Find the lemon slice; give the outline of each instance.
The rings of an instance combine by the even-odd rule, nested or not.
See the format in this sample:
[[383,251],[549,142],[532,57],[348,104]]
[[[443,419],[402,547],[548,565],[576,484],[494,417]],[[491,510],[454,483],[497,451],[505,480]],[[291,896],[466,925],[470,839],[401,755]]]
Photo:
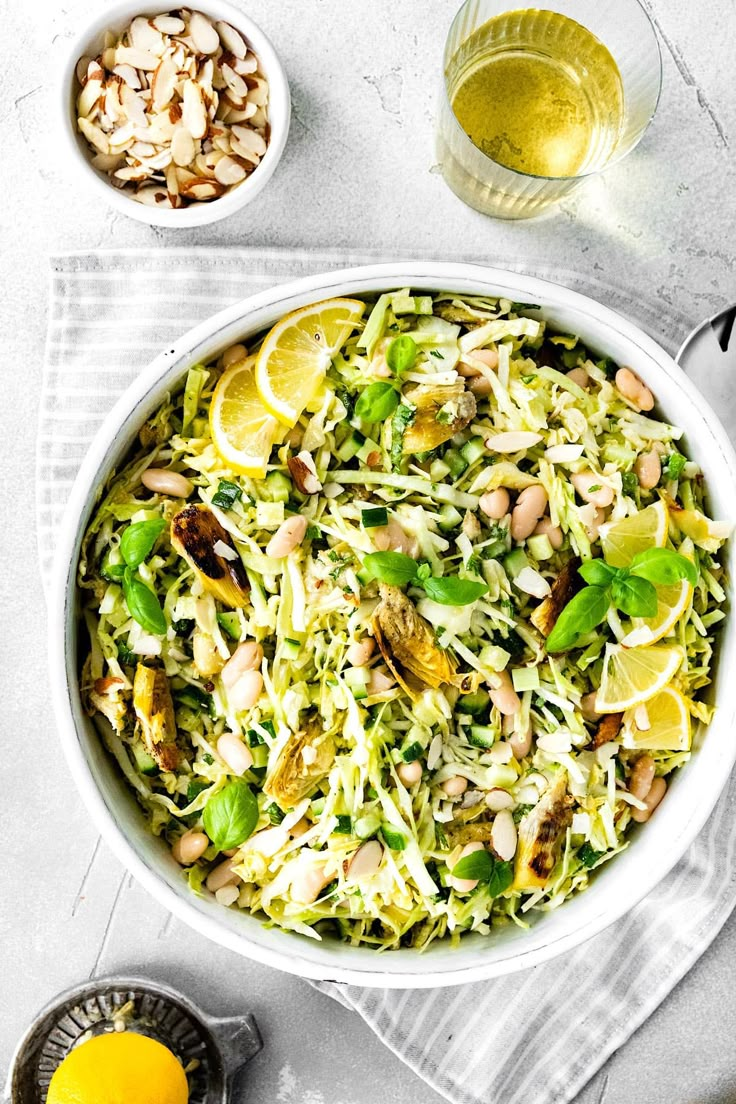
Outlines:
[[624,717],[622,728],[622,743],[624,747],[645,750],[686,751],[690,749],[691,741],[691,722],[687,701],[680,692],[673,687],[667,686],[645,704],[627,712]]
[[628,648],[618,645],[606,645],[601,684],[596,696],[595,708],[598,713],[610,713],[623,712],[649,700],[669,683],[685,658],[683,650],[680,646],[645,646]]
[[363,314],[366,305],[357,300],[336,298],[305,307],[288,315],[277,323],[266,337],[258,353],[255,375],[259,393],[263,403],[270,413],[285,425],[292,426],[318,390],[333,357],[340,349]]
[[255,356],[232,364],[221,377],[215,389],[210,410],[210,427],[214,445],[222,458],[233,470],[261,479],[265,474],[272,446],[283,434],[283,427],[265,408],[259,395],[255,379]]
[[660,500],[633,515],[600,527],[600,537],[604,558],[612,567],[627,567],[635,555],[642,551],[655,547],[665,547],[668,534],[668,512],[664,503]]
[[[657,612],[652,618],[632,618],[628,623],[628,630],[622,642],[627,647],[652,644],[668,635],[688,609],[692,600],[693,586],[685,579],[671,585],[657,586]],[[678,552],[692,561],[694,556],[694,549],[691,541],[687,538],[679,548]]]

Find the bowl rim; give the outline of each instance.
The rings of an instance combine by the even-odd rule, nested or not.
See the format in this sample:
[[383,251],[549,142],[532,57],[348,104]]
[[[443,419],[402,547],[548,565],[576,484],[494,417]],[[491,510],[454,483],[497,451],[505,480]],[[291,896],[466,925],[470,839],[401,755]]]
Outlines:
[[144,224],[171,229],[189,229],[219,221],[247,205],[259,195],[273,175],[284,152],[290,127],[291,105],[289,85],[284,66],[268,35],[252,19],[226,0],[199,0],[191,7],[214,19],[221,19],[231,24],[245,36],[257,57],[269,84],[269,121],[271,128],[267,150],[258,166],[245,181],[211,202],[174,210],[149,207],[134,200],[123,190],[114,188],[104,174],[93,167],[82,136],[77,131],[73,109],[77,61],[87,54],[89,43],[109,28],[142,14],[161,14],[172,10],[163,0],[118,0],[100,11],[84,25],[67,48],[55,88],[60,132],[69,165],[68,175],[86,182],[89,189],[118,211]]
[[[405,957],[396,968],[382,969],[392,960],[365,957],[361,963],[319,962],[291,932],[287,950],[255,942],[245,933],[234,932],[200,906],[193,893],[178,894],[161,869],[153,869],[120,828],[94,778],[75,715],[76,662],[67,655],[67,631],[75,619],[74,598],[78,539],[94,502],[99,471],[110,472],[106,461],[125,425],[140,404],[172,374],[184,372],[198,346],[214,342],[219,333],[240,323],[247,330],[254,315],[278,309],[277,317],[297,305],[337,295],[369,293],[408,286],[451,289],[473,284],[475,294],[513,291],[548,310],[572,310],[603,330],[613,330],[635,351],[639,351],[664,378],[676,383],[713,438],[722,475],[727,473],[736,516],[736,455],[716,415],[669,355],[630,320],[585,295],[548,280],[466,262],[407,261],[368,265],[309,276],[250,295],[192,328],[145,367],[109,412],[96,434],[81,465],[67,503],[56,550],[49,597],[49,655],[52,698],[62,746],[73,777],[94,823],[120,861],[162,905],[198,932],[243,956],[306,978],[390,988],[433,988],[489,979],[540,964],[590,939],[635,907],[669,873],[703,827],[726,784],[736,757],[736,741],[718,746],[720,773],[704,798],[672,836],[658,840],[665,852],[644,870],[638,883],[619,886],[614,902],[584,909],[590,914],[584,922],[532,947],[513,948],[505,957],[464,954],[462,946],[451,952],[458,965],[442,968],[417,952],[409,969]],[[719,707],[720,726],[736,722],[736,690],[722,676],[718,686],[729,708]],[[727,618],[718,653],[736,640],[736,618]],[[593,887],[568,904],[569,909],[595,891]],[[715,742],[711,740],[706,761],[715,758]]]

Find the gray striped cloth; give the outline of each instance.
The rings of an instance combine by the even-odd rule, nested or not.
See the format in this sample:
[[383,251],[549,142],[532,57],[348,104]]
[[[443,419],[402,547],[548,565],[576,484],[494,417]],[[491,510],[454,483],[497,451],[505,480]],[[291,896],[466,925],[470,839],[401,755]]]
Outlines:
[[[732,780],[703,832],[681,862],[651,895],[627,916],[583,946],[547,964],[498,980],[437,991],[375,990],[324,982],[319,988],[362,1016],[385,1044],[440,1093],[458,1104],[561,1104],[574,1098],[594,1073],[660,1003],[709,945],[736,903],[736,780]],[[45,576],[53,553],[54,537],[72,481],[92,436],[108,410],[140,368],[191,325],[254,291],[309,273],[357,264],[375,257],[280,251],[158,250],[64,255],[51,260],[51,307],[40,416],[37,477],[39,551]],[[650,304],[636,296],[636,320],[667,348],[674,349],[697,320],[675,315],[664,303]],[[533,272],[586,292],[627,313],[631,296],[624,290],[580,274],[536,267]],[[508,267],[528,271],[515,260]]]

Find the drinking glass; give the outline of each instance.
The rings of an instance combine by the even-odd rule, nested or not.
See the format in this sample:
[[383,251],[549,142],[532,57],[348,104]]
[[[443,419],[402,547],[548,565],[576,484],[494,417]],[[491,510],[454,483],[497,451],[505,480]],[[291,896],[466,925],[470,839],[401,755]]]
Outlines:
[[[638,144],[655,112],[661,88],[662,66],[658,40],[650,19],[638,0],[548,0],[543,9],[518,9],[500,0],[466,0],[452,23],[444,51],[443,78],[436,128],[437,160],[447,183],[464,202],[484,213],[498,218],[517,219],[536,216],[571,192],[588,177],[625,157]],[[596,74],[578,40],[548,12],[566,16],[590,32],[608,50],[619,70],[622,96],[614,133],[610,127],[593,138],[580,166],[570,175],[536,175],[505,166],[474,144],[459,122],[452,105],[459,88],[495,50],[513,51],[513,40],[494,43],[492,34],[481,43],[476,33],[496,16],[507,16],[504,26],[530,14],[544,22],[542,45],[535,43],[534,54],[554,57],[591,103],[605,97],[605,90],[596,84]],[[517,58],[527,47],[519,41],[516,51]]]

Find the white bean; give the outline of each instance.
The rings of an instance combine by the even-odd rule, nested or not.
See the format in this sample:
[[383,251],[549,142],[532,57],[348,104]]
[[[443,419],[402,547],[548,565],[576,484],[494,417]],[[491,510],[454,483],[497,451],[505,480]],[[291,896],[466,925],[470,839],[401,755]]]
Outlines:
[[510,504],[510,498],[508,490],[502,486],[481,496],[479,500],[479,506],[483,513],[490,518],[494,520],[500,520],[508,513]]
[[563,542],[563,534],[562,529],[558,526],[554,525],[549,517],[545,515],[537,524],[532,535],[546,535],[548,538],[553,549],[558,550],[561,546]]
[[217,742],[217,752],[234,774],[242,776],[253,764],[253,756],[251,751],[235,733],[225,732],[219,738]]
[[222,355],[222,364],[224,368],[228,368],[233,364],[239,362],[247,357],[247,348],[242,344],[238,343],[228,348]]
[[239,881],[239,875],[232,869],[232,859],[229,857],[212,869],[208,875],[205,883],[207,888],[214,893],[219,889],[227,885]]
[[644,453],[638,457],[634,465],[634,471],[642,488],[646,490],[654,488],[659,482],[661,475],[661,463],[660,458],[656,450],[652,449],[651,451]]
[[632,770],[629,782],[629,792],[636,798],[642,802],[646,799],[654,780],[656,765],[654,759],[647,754],[638,758]]
[[[478,884],[478,879],[467,879],[456,877],[450,874],[448,881],[451,886],[456,892],[463,893],[470,892],[476,888]],[[484,844],[479,841],[474,841],[465,845],[462,849],[454,865],[464,858],[468,855],[480,850],[484,850]]]
[[[595,507],[591,516],[584,524],[586,534],[591,542],[598,538],[600,529],[606,520],[607,516],[606,511],[600,507]],[[589,508],[583,506],[583,510]],[[582,519],[582,509],[581,511],[581,521]]]
[[374,652],[375,648],[375,642],[373,638],[369,636],[365,636],[361,639],[353,642],[348,648],[346,652],[346,659],[349,665],[356,667],[361,667],[368,663]]
[[141,474],[141,483],[149,490],[155,493],[159,493],[178,498],[188,498],[194,488],[191,481],[179,473],[166,469],[148,468]]
[[625,366],[617,370],[615,378],[616,385],[621,394],[639,410],[650,411],[654,405],[654,398],[652,393],[635,373]]
[[468,388],[476,397],[483,398],[489,396],[492,391],[492,385],[489,379],[482,375],[478,375],[470,379],[468,383]]
[[228,691],[228,702],[232,710],[237,713],[253,708],[261,694],[263,687],[263,677],[260,671],[250,670],[244,672],[237,681]]
[[176,861],[182,865],[191,865],[201,857],[210,844],[209,838],[204,832],[193,830],[189,830],[176,840],[172,847],[172,855]]
[[486,805],[492,812],[499,812],[502,810],[514,808],[515,803],[514,799],[510,793],[500,788],[493,788],[487,794],[485,800]]
[[515,714],[520,708],[520,699],[514,690],[511,678],[508,671],[504,670],[495,674],[495,686],[489,685],[489,694],[492,702],[502,715],[507,716]]
[[266,550],[266,556],[278,559],[285,558],[300,545],[305,536],[308,524],[306,519],[303,515],[297,514],[285,520],[279,527],[268,543]]
[[377,667],[370,670],[366,687],[368,696],[381,694],[393,689],[396,685],[396,681],[388,672],[385,668]]
[[644,801],[646,806],[646,810],[632,809],[631,815],[633,820],[639,823],[644,823],[649,820],[653,812],[659,804],[664,796],[667,788],[666,780],[661,777],[655,777]]
[[509,736],[508,741],[511,747],[514,757],[518,760],[522,760],[530,753],[532,744],[532,730],[531,723],[527,723],[525,727],[522,731],[515,731]]
[[403,784],[408,787],[412,786],[421,780],[423,770],[421,762],[418,760],[408,763],[401,763],[397,768],[397,775]]
[[231,688],[238,680],[243,673],[250,670],[259,668],[263,659],[263,650],[260,644],[255,641],[246,641],[239,644],[221,671],[221,678],[226,688]]
[[360,846],[351,859],[347,873],[347,879],[353,881],[372,876],[379,869],[383,856],[383,848],[377,840],[371,840]]
[[582,696],[580,706],[584,719],[590,721],[595,721],[599,719],[601,715],[596,711],[595,707],[596,703],[597,691],[592,691]]
[[601,509],[608,507],[613,502],[614,492],[612,488],[601,482],[601,477],[588,470],[571,474],[571,481],[578,494],[584,501],[592,504]]
[[205,678],[218,673],[222,671],[225,661],[217,648],[213,637],[197,627],[194,632],[193,639],[193,660],[199,674]]
[[333,875],[327,874],[325,864],[305,863],[298,868],[298,869],[291,883],[291,895],[293,900],[302,904],[311,904],[318,898],[323,889],[332,880]]
[[219,904],[228,907],[236,902],[240,894],[240,888],[235,884],[229,884],[215,891],[215,897]]
[[497,369],[499,362],[499,356],[497,348],[480,348],[472,351],[469,355],[485,364],[489,368],[493,370]]
[[417,541],[407,533],[395,518],[391,517],[386,526],[375,527],[372,532],[372,539],[375,546],[379,551],[393,551],[402,553],[416,559],[419,551]]
[[460,796],[466,791],[468,784],[467,778],[457,775],[447,779],[441,783],[442,790],[449,796]]
[[502,861],[510,861],[515,855],[517,844],[517,829],[511,812],[506,808],[497,813],[494,819],[491,831],[491,843],[494,850]]
[[547,507],[548,500],[546,490],[538,484],[526,488],[519,494],[516,504],[512,512],[510,532],[513,540],[522,541],[529,537],[533,532],[537,523],[544,514]]
[[587,389],[590,378],[586,369],[581,366],[579,366],[566,373],[566,377],[583,389]]

